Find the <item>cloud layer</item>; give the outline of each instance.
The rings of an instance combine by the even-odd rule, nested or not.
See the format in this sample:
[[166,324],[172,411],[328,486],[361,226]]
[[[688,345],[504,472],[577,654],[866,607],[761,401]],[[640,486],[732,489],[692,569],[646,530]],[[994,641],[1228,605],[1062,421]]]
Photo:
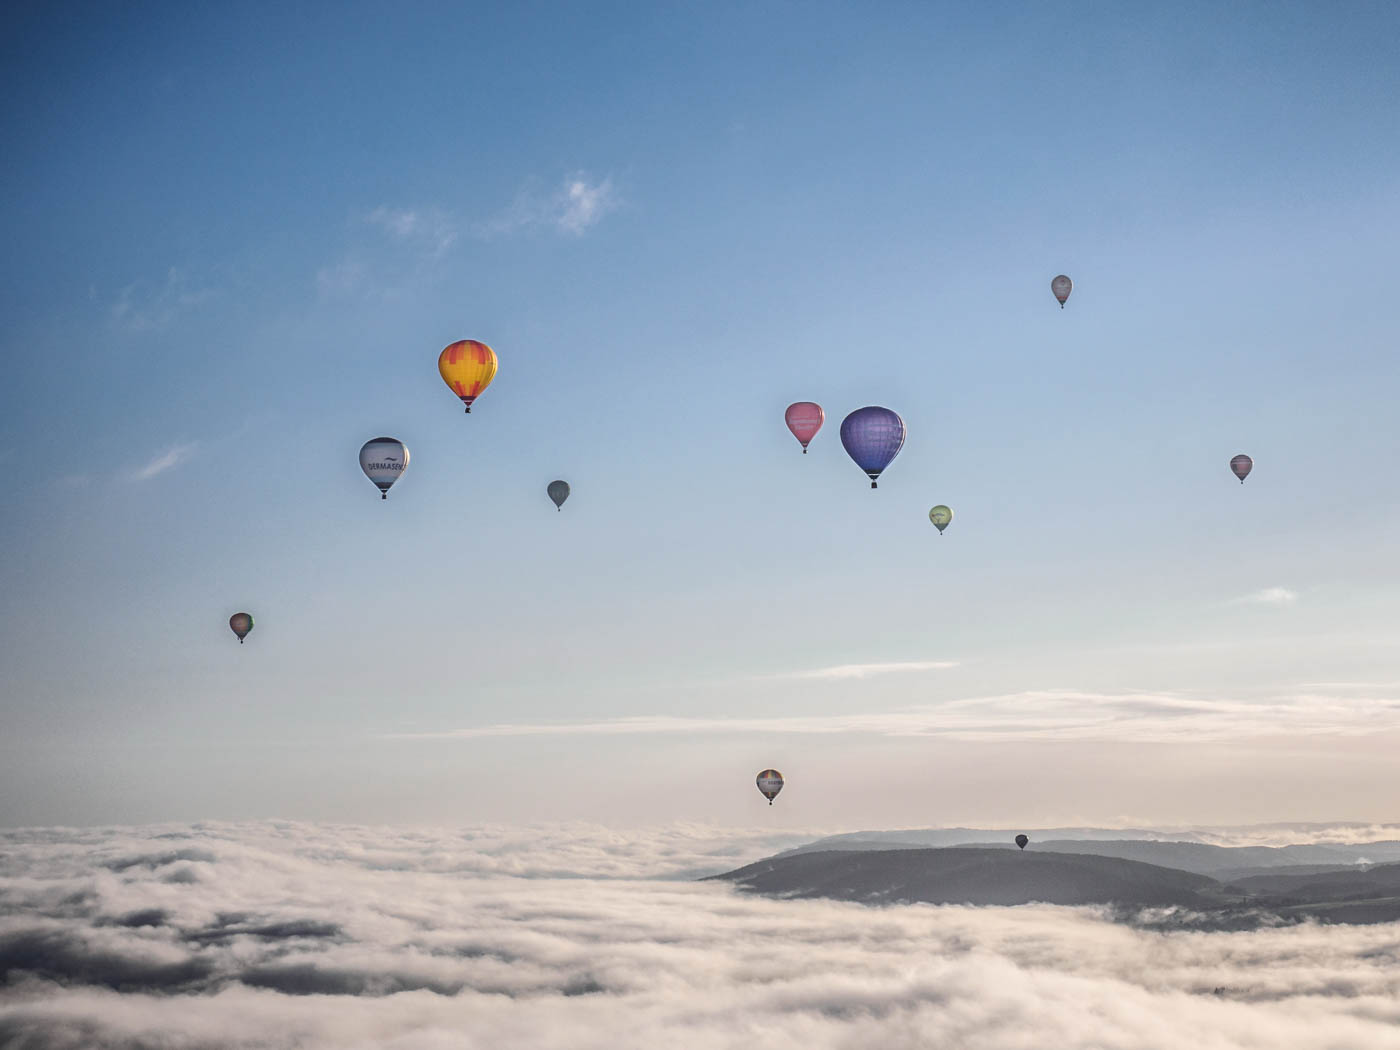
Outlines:
[[[969,1050],[1175,1050],[1183,1046],[1291,1050],[1400,1048],[1400,930],[1394,926],[1285,928],[1243,933],[1152,933],[1112,923],[1099,911],[1035,906],[1014,909],[914,906],[871,909],[852,904],[748,898],[721,884],[597,877],[601,871],[650,873],[765,851],[767,833],[723,834],[695,827],[627,834],[596,828],[394,830],[285,824],[81,831],[54,829],[8,833],[0,841],[0,1043],[35,1050],[153,1047],[419,1048],[576,1048],[710,1050],[760,1045],[828,1050],[954,1046]],[[556,877],[573,863],[588,877]]]
[[[467,739],[513,736],[676,734],[712,733],[863,734],[894,737],[928,736],[964,740],[1080,740],[1182,742],[1264,736],[1363,735],[1400,728],[1400,699],[1365,695],[1338,696],[1312,692],[1250,700],[1221,696],[1159,692],[1100,693],[1074,690],[1041,690],[963,699],[886,711],[814,716],[735,718],[644,716],[580,723],[500,724],[394,736],[400,739]],[[847,668],[831,668],[815,674],[833,677]]]

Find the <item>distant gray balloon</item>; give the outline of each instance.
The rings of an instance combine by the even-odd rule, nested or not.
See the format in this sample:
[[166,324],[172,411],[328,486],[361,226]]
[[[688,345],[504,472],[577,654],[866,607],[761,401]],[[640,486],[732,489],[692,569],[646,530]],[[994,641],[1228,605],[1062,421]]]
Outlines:
[[555,504],[558,509],[562,510],[562,504],[566,501],[570,494],[571,490],[567,482],[560,480],[553,480],[547,487],[547,493],[549,497]]

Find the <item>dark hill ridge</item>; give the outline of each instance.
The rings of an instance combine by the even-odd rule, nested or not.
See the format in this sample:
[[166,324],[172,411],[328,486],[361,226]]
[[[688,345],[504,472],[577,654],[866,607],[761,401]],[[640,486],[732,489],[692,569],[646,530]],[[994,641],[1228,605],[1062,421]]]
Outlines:
[[1028,847],[1064,853],[1079,853],[1135,860],[1219,878],[1223,872],[1250,867],[1264,869],[1299,864],[1344,868],[1357,862],[1356,852],[1326,846],[1302,845],[1279,847],[1229,847],[1193,842],[1128,840],[1102,841],[1049,840]]
[[[1203,875],[1127,859],[1089,854],[959,846],[946,848],[817,851],[770,858],[711,878],[732,882],[742,889],[778,898],[825,898],[869,904],[929,903],[1014,906],[1036,902],[1064,905],[1109,905],[1133,920],[1165,928],[1242,929],[1279,922],[1372,923],[1400,920],[1400,864],[1305,873],[1266,873],[1224,883]],[[1144,909],[1178,908],[1182,911],[1138,914]]]
[[[1268,869],[1298,865],[1341,868],[1355,865],[1400,862],[1400,841],[1378,841],[1361,844],[1329,842],[1305,843],[1281,846],[1223,846],[1195,840],[1188,836],[1172,837],[1162,832],[1066,828],[1058,829],[1028,829],[1031,840],[1028,850],[1091,854],[1136,860],[1225,879],[1250,869]],[[1012,849],[1013,832],[984,829],[950,828],[850,833],[823,838],[780,854],[784,856],[834,850],[881,850],[929,847],[973,846]]]
[[762,861],[713,878],[731,881],[748,890],[771,896],[810,898],[820,897],[871,903],[923,902],[945,904],[1012,905],[1039,902],[1067,905],[1110,903],[1134,906],[1180,906],[1203,909],[1223,904],[1220,885],[1208,877],[1130,860],[1081,854],[1009,851],[999,848],[946,848],[812,852]]
[[1278,873],[1267,873],[1231,880],[1230,889],[1238,888],[1249,894],[1302,903],[1331,902],[1400,896],[1400,863],[1360,869],[1322,872],[1289,873],[1286,869]]

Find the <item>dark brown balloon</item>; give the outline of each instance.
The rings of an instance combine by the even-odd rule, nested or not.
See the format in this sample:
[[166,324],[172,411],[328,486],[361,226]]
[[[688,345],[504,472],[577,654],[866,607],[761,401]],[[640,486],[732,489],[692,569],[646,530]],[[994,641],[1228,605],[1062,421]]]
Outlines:
[[230,617],[229,624],[230,628],[237,636],[241,645],[255,624],[252,617],[249,613],[239,612]]

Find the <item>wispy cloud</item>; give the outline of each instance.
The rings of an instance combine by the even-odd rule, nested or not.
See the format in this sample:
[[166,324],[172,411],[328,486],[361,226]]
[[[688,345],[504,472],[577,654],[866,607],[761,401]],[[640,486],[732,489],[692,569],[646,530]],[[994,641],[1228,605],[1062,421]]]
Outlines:
[[610,178],[594,179],[581,171],[566,178],[552,190],[544,190],[532,183],[523,188],[509,207],[477,228],[478,235],[488,237],[533,230],[544,229],[571,236],[580,236],[599,222],[607,214],[617,209],[621,202]]
[[958,661],[908,661],[860,664],[846,664],[808,670],[780,673],[763,677],[785,679],[822,680],[838,680],[861,679],[893,673],[913,673],[949,669],[959,666]]
[[458,239],[458,221],[446,210],[436,207],[403,208],[382,204],[372,210],[355,216],[350,225],[345,253],[340,259],[320,267],[315,276],[317,290],[322,297],[339,298],[354,295],[393,298],[406,286],[418,282],[440,264]]
[[135,481],[146,481],[177,467],[190,460],[197,453],[198,443],[187,443],[175,445],[156,456],[144,465],[129,472],[128,479]]
[[1327,681],[1323,682],[1315,682],[1301,683],[1300,688],[1311,689],[1369,690],[1400,691],[1400,681],[1377,682],[1369,681]]
[[890,737],[937,737],[966,740],[1105,740],[1151,742],[1193,741],[1318,734],[1365,735],[1400,728],[1400,698],[1338,697],[1311,693],[1269,698],[1257,701],[1167,693],[1134,692],[1109,694],[1069,690],[1041,690],[915,706],[884,712],[760,718],[644,716],[576,723],[507,723],[434,732],[383,735],[387,739],[472,739],[522,736],[724,734],[860,734]]
[[606,178],[597,183],[590,183],[583,175],[567,180],[561,198],[561,207],[555,223],[561,231],[575,235],[580,235],[618,205],[610,180]]
[[1232,604],[1258,604],[1280,606],[1286,606],[1295,604],[1299,596],[1297,592],[1283,586],[1266,588],[1240,597],[1233,600]]
[[[464,232],[480,240],[542,230],[569,237],[580,237],[621,204],[610,177],[596,179],[582,172],[566,177],[549,189],[535,179],[527,182],[508,207],[489,219],[473,222],[448,209],[436,206],[403,207],[384,203],[353,217],[342,257],[319,267],[315,275],[316,289],[322,297],[371,296],[391,299],[439,268]],[[158,315],[149,310],[142,312],[134,308],[135,285],[120,308],[128,323],[147,324]]]
[[369,274],[366,265],[357,259],[345,259],[338,262],[319,268],[316,275],[317,290],[323,296],[337,296],[349,294],[364,287],[369,282]]
[[442,257],[458,237],[455,221],[445,212],[440,209],[399,209],[381,205],[368,214],[365,221],[378,228],[397,241],[413,244],[425,250],[433,258]]
[[216,294],[212,289],[192,287],[187,275],[177,267],[170,267],[163,283],[156,285],[143,281],[134,282],[123,288],[108,314],[112,323],[129,331],[144,332],[161,329],[170,324],[180,313],[209,301]]

